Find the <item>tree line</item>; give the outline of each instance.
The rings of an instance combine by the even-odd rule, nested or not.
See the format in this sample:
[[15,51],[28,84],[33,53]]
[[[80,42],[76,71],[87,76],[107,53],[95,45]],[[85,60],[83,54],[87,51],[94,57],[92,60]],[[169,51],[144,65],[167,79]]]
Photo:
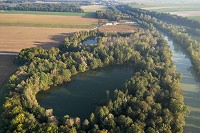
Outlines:
[[[197,41],[191,38],[191,37],[188,33],[187,28],[188,30],[188,27],[175,25],[172,23],[163,22],[163,21],[158,18],[160,17],[154,17],[150,15],[148,15],[144,12],[151,12],[140,9],[136,9],[132,7],[126,5],[116,6],[117,9],[126,14],[128,14],[132,16],[132,20],[134,20],[138,22],[148,28],[152,29],[156,27],[157,28],[163,31],[173,38],[174,41],[182,47],[184,48],[184,49],[187,53],[188,54],[193,65],[197,71],[198,74],[200,74],[200,60],[199,62],[200,54],[199,55],[200,48],[200,43]],[[198,28],[200,28],[199,26]]]
[[[156,30],[141,30],[132,33],[120,34],[106,34],[93,31],[81,31],[74,34],[73,36],[66,38],[59,48],[53,48],[49,50],[45,50],[41,48],[30,48],[22,50],[16,58],[16,63],[21,65],[16,73],[10,77],[7,85],[9,92],[3,105],[3,112],[0,117],[0,132],[80,132],[84,133],[89,132],[128,132],[126,133],[139,132],[183,132],[184,121],[187,111],[183,101],[183,96],[179,85],[180,75],[175,72],[175,67],[171,59],[172,54],[165,40],[159,34]],[[45,109],[39,105],[35,96],[40,91],[46,90],[53,86],[70,82],[72,75],[94,69],[111,65],[119,65],[122,64],[131,65],[134,69],[133,77],[125,83],[123,90],[116,90],[113,98],[109,100],[106,104],[99,107],[91,114],[90,118],[83,120],[77,117],[73,118],[66,114],[63,118],[59,118],[53,115],[53,110],[49,109]],[[98,36],[98,44],[92,45],[82,45],[82,41],[89,37]]]
[[55,12],[75,12],[82,13],[84,12],[83,9],[81,9],[79,5],[75,4],[61,3],[54,4],[48,3],[25,3],[21,4],[17,4],[13,6],[7,5],[0,5],[0,10],[10,10],[27,11],[38,11]]

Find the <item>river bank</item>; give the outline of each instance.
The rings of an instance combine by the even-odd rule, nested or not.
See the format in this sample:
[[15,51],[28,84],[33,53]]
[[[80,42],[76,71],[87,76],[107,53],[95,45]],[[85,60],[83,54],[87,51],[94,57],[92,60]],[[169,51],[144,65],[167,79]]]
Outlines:
[[165,35],[163,33],[163,36],[168,43],[173,52],[173,56],[172,59],[176,67],[176,71],[182,73],[183,78],[182,79],[180,84],[183,91],[184,97],[184,101],[187,107],[189,108],[190,112],[189,116],[186,119],[186,125],[184,128],[184,133],[199,133],[200,131],[200,104],[199,106],[200,101],[199,96],[200,98],[200,82],[199,82],[197,74],[195,72],[194,68],[193,68],[190,60],[178,44],[173,43],[173,41]]

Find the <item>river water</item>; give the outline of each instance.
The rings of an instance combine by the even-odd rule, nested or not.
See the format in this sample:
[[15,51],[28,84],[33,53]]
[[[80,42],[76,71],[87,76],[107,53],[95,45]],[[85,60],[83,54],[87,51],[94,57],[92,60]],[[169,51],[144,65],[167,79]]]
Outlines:
[[106,99],[112,96],[115,89],[119,89],[123,87],[125,82],[133,76],[133,70],[131,67],[121,66],[115,66],[111,67],[107,67],[89,71],[82,73],[77,74],[76,76],[72,76],[72,81],[69,83],[61,85],[62,86],[53,87],[46,91],[42,91],[37,94],[37,99],[39,104],[47,109],[52,108],[54,112],[54,115],[59,116],[69,115],[72,117],[79,117],[83,119],[88,118],[89,118],[90,114],[95,111],[96,107],[99,106],[100,103],[105,102]]
[[176,66],[176,71],[182,73],[183,77],[181,81],[181,88],[183,91],[184,97],[184,101],[187,107],[189,107],[190,113],[188,117],[186,119],[186,125],[184,128],[184,133],[200,133],[200,81],[193,68],[190,60],[185,53],[185,51],[184,50],[180,48],[180,46],[174,43],[173,42],[171,39],[164,35],[163,35],[165,39],[168,43],[173,52],[173,56],[172,59],[174,63]]
[[[73,77],[71,83],[66,84],[56,87],[54,87],[46,91],[40,92],[37,96],[38,101],[40,105],[46,108],[54,108],[54,114],[58,116],[62,116],[68,114],[73,117],[77,116],[83,118],[88,118],[91,113],[94,112],[96,107],[98,106],[97,103],[101,102],[102,98],[104,101],[108,95],[114,91],[115,89],[123,86],[124,82],[132,76],[133,70],[129,68],[122,67],[108,67],[110,68],[105,68],[94,70],[79,74]],[[189,115],[186,119],[186,125],[184,128],[184,133],[200,133],[200,78],[196,74],[193,68],[190,60],[185,53],[185,52],[180,46],[176,44],[169,38],[163,34],[163,36],[170,46],[173,52],[172,60],[176,66],[176,71],[182,73],[183,77],[180,84],[183,91],[184,97],[184,101],[190,111]],[[92,43],[96,44],[96,38],[92,38],[84,42],[84,45],[88,45]]]

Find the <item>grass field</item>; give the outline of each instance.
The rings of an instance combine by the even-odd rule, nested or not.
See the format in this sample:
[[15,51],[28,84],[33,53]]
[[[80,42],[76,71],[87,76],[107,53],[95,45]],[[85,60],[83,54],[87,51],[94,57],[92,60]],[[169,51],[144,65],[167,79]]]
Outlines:
[[66,12],[52,12],[36,11],[13,11],[15,10],[9,11],[5,11],[1,10],[0,13],[1,14],[25,14],[40,15],[47,15],[62,16],[79,16],[87,18],[92,18],[96,16],[95,12],[86,12],[82,13]]
[[81,8],[86,12],[96,12],[98,10],[103,10],[107,8],[106,6],[100,5],[92,5],[88,6],[82,6]]
[[200,16],[191,16],[187,17],[190,19],[194,19],[195,20],[200,21]]
[[140,27],[134,24],[120,24],[118,25],[105,26],[101,26],[100,29],[101,32],[116,32],[114,33],[119,32],[132,32],[138,29]]
[[48,49],[54,46],[55,47],[59,45],[59,42],[62,42],[66,36],[68,36],[70,33],[82,30],[83,29],[73,28],[54,28],[34,27],[27,27],[7,26],[0,26],[0,52],[18,52],[22,49],[24,48],[35,47],[42,47],[46,49]]
[[153,4],[145,5],[137,5],[134,7],[139,8],[140,8],[153,11],[169,13],[181,16],[186,17],[190,19],[194,19],[198,21],[200,21],[200,3],[195,3],[195,4],[190,3],[188,4],[157,4],[151,5]]
[[81,30],[87,30],[92,29],[97,26],[98,21],[95,17],[95,10],[100,9],[106,8],[103,6],[84,6],[85,13],[57,12],[51,12],[29,11],[0,11],[0,51],[17,52],[24,48],[39,46],[48,49],[53,46],[57,46],[59,42],[63,41],[66,36],[70,33],[75,32]]

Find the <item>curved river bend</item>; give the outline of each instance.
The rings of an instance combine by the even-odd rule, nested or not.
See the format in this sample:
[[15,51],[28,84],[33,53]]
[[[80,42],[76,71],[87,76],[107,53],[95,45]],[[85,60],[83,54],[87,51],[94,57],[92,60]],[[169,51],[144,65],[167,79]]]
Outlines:
[[200,133],[200,82],[197,75],[196,75],[195,71],[192,66],[190,59],[188,58],[183,49],[182,50],[178,44],[174,44],[172,40],[169,40],[171,39],[164,35],[163,36],[170,46],[173,52],[173,56],[172,59],[174,63],[176,66],[176,70],[177,72],[181,72],[183,77],[181,81],[181,87],[183,91],[184,97],[184,101],[187,107],[189,107],[190,113],[188,117],[186,119],[186,125],[184,128],[184,133]]

